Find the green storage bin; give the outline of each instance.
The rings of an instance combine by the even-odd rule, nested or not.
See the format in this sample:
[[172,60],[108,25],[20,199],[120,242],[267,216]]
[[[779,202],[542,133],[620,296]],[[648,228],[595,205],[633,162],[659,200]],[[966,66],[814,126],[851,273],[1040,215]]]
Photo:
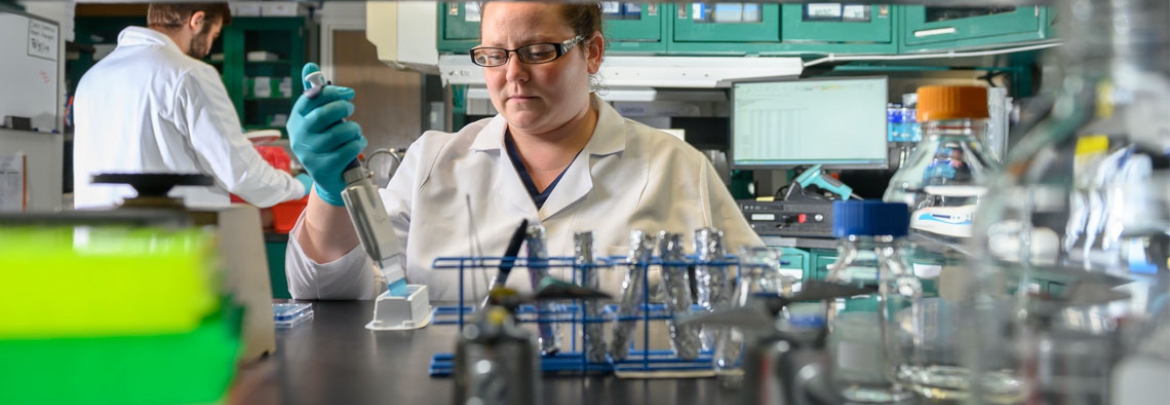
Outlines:
[[207,318],[193,332],[166,335],[52,339],[36,340],[0,340],[0,404],[11,405],[38,404],[62,404],[113,405],[214,403],[222,399],[230,386],[241,350],[240,338],[241,310],[225,304],[217,313]]

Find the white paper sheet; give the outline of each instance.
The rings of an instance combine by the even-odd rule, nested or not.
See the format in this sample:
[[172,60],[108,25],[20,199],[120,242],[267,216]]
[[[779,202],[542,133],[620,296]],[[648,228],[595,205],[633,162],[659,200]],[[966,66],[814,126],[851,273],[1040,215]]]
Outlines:
[[27,200],[26,183],[26,158],[24,154],[19,153],[15,154],[0,155],[0,212],[23,212]]

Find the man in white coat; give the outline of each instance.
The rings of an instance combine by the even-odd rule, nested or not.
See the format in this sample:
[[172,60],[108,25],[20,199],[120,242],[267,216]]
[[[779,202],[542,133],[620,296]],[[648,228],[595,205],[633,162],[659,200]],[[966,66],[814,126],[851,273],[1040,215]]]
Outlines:
[[147,18],[149,28],[128,27],[119,34],[117,48],[88,71],[80,81],[75,99],[74,172],[74,207],[79,208],[105,208],[115,206],[136,193],[127,185],[92,184],[91,176],[103,173],[202,173],[216,179],[213,187],[178,187],[170,195],[182,198],[189,207],[219,207],[229,205],[231,193],[261,208],[304,197],[312,178],[302,175],[295,178],[268,165],[242,133],[239,119],[216,69],[200,60],[208,54],[213,42],[231,18],[227,5],[222,3],[179,4],[150,4]]

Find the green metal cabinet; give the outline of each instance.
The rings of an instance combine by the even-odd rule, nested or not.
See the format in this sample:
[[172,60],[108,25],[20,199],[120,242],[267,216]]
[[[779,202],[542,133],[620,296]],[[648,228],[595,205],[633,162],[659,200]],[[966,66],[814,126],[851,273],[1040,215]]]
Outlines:
[[903,10],[903,26],[902,30],[903,51],[916,51],[975,47],[1022,41],[1046,39],[1050,34],[1048,27],[1048,9],[1040,6],[959,7],[907,6]]
[[[821,42],[825,43],[840,42],[880,42],[887,43],[892,41],[892,8],[888,5],[847,5],[835,3],[821,4],[786,4],[782,6],[781,37],[783,41]],[[818,16],[813,10],[818,5],[840,10],[861,10],[865,15],[852,17],[839,13],[835,16]]]
[[897,7],[889,5],[866,5],[831,3],[820,3],[821,7],[839,8],[842,12],[836,17],[819,17],[814,12],[816,4],[784,4],[781,9],[781,40],[793,50],[806,51],[857,53],[896,53],[895,29],[898,16]]
[[751,22],[731,23],[710,21],[716,6],[726,7],[729,3],[683,3],[676,5],[667,49],[670,54],[699,55],[741,55],[776,51],[780,38],[780,16],[778,4],[756,4],[759,10],[751,14],[759,18],[747,18]]
[[1042,24],[1044,38],[1049,38],[1054,39],[1060,37],[1056,22],[1057,18],[1057,9],[1050,7],[1043,7],[1042,11],[1046,16]]
[[[689,3],[678,5],[673,30],[673,41],[682,44],[696,42],[700,43],[711,42],[778,42],[780,38],[780,7],[776,4],[730,3]],[[744,18],[744,22],[725,22],[711,21],[714,15],[718,15],[721,7],[741,7],[739,13]],[[744,10],[744,6],[754,7],[755,11],[751,13],[759,18],[747,18],[748,11]]]
[[607,52],[630,53],[661,53],[666,51],[666,39],[669,34],[667,23],[669,14],[674,8],[671,4],[619,2],[604,2],[605,11],[604,16],[603,29],[609,44]]
[[809,276],[813,279],[818,280],[824,280],[827,276],[829,272],[829,268],[837,259],[837,250],[819,249],[811,249],[810,252],[813,259],[813,266],[811,267]]
[[[678,4],[668,48],[669,53],[723,55],[792,55],[830,53],[897,53],[895,30],[899,15],[897,7],[888,5],[859,5],[839,3],[797,4],[767,4],[755,5],[759,10],[757,18],[749,18],[747,10],[743,12],[743,23],[711,22],[710,15],[718,12],[718,7],[734,7],[735,3],[706,4],[702,3]],[[818,10],[835,9],[836,15],[818,14]]]
[[[283,125],[270,125],[271,118],[278,114],[288,115],[297,94],[303,93],[303,85],[300,79],[301,69],[308,59],[309,39],[315,37],[315,25],[309,19],[302,17],[272,18],[258,18],[242,17],[233,19],[233,23],[224,29],[222,42],[224,57],[221,71],[229,95],[237,109],[242,126],[247,130],[273,128],[279,129],[287,136]],[[261,77],[290,78],[291,92],[289,97],[277,94],[267,97],[247,96],[245,78]],[[245,54],[252,51],[267,51],[277,54],[279,59],[266,61],[248,61]]]
[[465,53],[479,43],[480,16],[478,2],[459,2],[455,3],[438,3],[439,13],[439,27],[438,50],[442,53]]
[[799,270],[802,280],[807,278],[808,268],[808,264],[810,261],[810,256],[808,252],[800,249],[792,248],[780,248],[781,256],[781,269],[795,270]]
[[[806,56],[827,53],[894,54],[976,47],[1052,38],[1052,13],[1048,8],[1035,6],[975,7],[938,7],[890,5],[864,5],[841,3],[785,4],[727,3],[648,3],[604,2],[606,8],[604,29],[610,42],[609,52],[678,55],[802,55]],[[477,2],[439,3],[439,29],[438,48],[441,53],[464,53],[478,44],[479,18]]]
[[[838,259],[839,255],[836,250],[824,249],[810,249],[809,254],[812,259],[812,264],[806,272],[805,280],[824,280],[829,273],[830,266]],[[920,279],[924,295],[927,297],[933,297],[938,295],[938,279]],[[915,261],[909,260],[912,265]]]

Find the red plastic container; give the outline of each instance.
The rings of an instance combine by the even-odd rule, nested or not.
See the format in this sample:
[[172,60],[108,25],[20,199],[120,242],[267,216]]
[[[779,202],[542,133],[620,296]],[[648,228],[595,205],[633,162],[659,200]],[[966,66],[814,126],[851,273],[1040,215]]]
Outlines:
[[[276,146],[272,146],[256,145],[255,148],[262,158],[273,167],[277,169],[292,174],[290,169],[291,161],[290,157],[283,147]],[[247,202],[233,194],[230,197],[232,203],[245,203]],[[296,211],[298,216],[300,211]],[[292,203],[292,201],[286,203]],[[295,216],[293,220],[295,221]]]
[[274,220],[274,230],[278,233],[286,233],[290,232],[299,217],[307,205],[308,195],[300,199],[288,201],[274,205],[271,209]]

